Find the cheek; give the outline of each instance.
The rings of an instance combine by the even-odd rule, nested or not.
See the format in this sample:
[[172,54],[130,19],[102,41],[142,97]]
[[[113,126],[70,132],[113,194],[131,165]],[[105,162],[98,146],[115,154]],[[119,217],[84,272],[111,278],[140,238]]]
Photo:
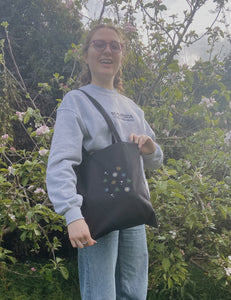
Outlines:
[[93,51],[92,53],[91,48],[89,48],[88,51],[84,56],[84,61],[86,64],[90,64],[95,63],[93,62],[97,60],[97,56]]

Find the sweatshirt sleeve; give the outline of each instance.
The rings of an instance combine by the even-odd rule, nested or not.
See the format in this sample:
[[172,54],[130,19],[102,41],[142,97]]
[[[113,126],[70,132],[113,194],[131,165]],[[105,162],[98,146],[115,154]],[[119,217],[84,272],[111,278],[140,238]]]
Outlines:
[[143,155],[142,155],[144,163],[144,168],[148,170],[152,170],[160,168],[163,162],[163,153],[161,147],[155,142],[156,138],[155,139],[155,134],[148,123],[145,121],[146,134],[150,136],[153,140],[155,144],[156,148],[155,152],[151,154]]
[[78,194],[76,189],[77,179],[73,167],[80,164],[82,159],[82,147],[83,135],[80,124],[80,121],[77,114],[69,109],[58,109],[54,132],[48,162],[46,178],[47,188],[49,197],[54,206],[55,211],[59,214],[65,216],[67,224],[79,219],[83,218],[81,212],[82,196]]

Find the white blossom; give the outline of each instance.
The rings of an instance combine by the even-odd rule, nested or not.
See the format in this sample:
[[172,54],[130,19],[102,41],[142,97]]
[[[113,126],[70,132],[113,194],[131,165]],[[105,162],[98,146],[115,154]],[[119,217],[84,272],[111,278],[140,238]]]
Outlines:
[[227,276],[230,276],[231,274],[231,267],[224,268],[225,271]]
[[44,125],[42,126],[38,128],[37,127],[36,134],[37,136],[46,135],[44,134],[49,133],[50,130],[49,129],[46,125]]
[[172,239],[175,239],[177,234],[176,231],[169,231],[169,232],[171,235]]
[[8,214],[8,215],[13,222],[15,222],[16,218],[14,214]]
[[21,112],[17,111],[16,114],[21,122],[22,120],[23,122],[23,117],[24,119],[25,112]]
[[43,190],[45,189],[39,188],[38,188],[33,192],[36,194],[42,193],[40,194],[45,194],[47,193]]
[[13,175],[15,170],[12,166],[9,166],[8,168],[9,174]]
[[207,107],[211,107],[216,103],[215,99],[211,97],[212,98],[207,98],[203,96],[200,103],[198,104],[202,106],[202,105]]
[[46,149],[40,149],[39,151],[39,155],[44,156],[48,153],[48,150]]
[[227,132],[224,140],[227,145],[231,144],[230,143],[231,137],[231,131]]
[[191,167],[191,162],[186,160],[185,159],[185,163],[188,169]]

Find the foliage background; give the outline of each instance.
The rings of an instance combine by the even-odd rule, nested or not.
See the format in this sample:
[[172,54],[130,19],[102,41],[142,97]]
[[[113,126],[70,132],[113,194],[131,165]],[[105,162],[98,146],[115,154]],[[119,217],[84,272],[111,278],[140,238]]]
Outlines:
[[[1,116],[0,139],[0,271],[3,278],[16,262],[47,257],[51,259],[49,264],[43,264],[36,272],[48,281],[52,281],[59,270],[64,278],[68,279],[68,271],[64,259],[73,253],[67,238],[64,220],[54,212],[47,195],[45,181],[46,166],[55,118],[55,111],[64,94],[78,84],[83,64],[81,57],[81,42],[89,26],[99,22],[113,22],[122,28],[126,46],[123,71],[124,93],[144,109],[147,118],[157,135],[157,140],[164,150],[165,160],[162,169],[147,174],[151,192],[151,200],[158,216],[160,225],[158,231],[147,228],[150,259],[150,293],[173,299],[178,297],[193,298],[192,265],[203,272],[220,287],[230,290],[231,260],[230,246],[231,226],[230,188],[231,184],[231,111],[230,91],[231,53],[222,60],[214,51],[215,45],[224,37],[230,42],[229,33],[216,26],[206,29],[204,34],[208,40],[209,61],[197,60],[193,66],[181,65],[176,56],[184,45],[190,45],[200,38],[196,32],[189,29],[194,17],[207,1],[187,1],[188,7],[181,22],[175,15],[169,22],[162,17],[167,8],[162,1],[104,1],[98,17],[84,22],[81,12],[87,1],[34,0],[6,1],[0,0],[1,41],[0,66],[0,112]],[[146,42],[142,39],[138,30],[137,11],[142,17],[143,35],[147,34]],[[225,12],[227,1],[216,0],[217,14]],[[190,292],[186,287],[191,285]]]

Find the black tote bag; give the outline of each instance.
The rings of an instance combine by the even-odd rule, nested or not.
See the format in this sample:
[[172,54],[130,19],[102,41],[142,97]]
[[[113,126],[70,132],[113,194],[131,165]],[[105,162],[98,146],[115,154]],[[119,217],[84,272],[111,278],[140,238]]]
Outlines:
[[112,231],[131,227],[143,224],[157,227],[157,220],[151,203],[143,174],[140,154],[137,144],[130,142],[125,142],[121,141],[120,137],[112,121],[102,106],[92,97],[80,89],[103,115],[112,133],[113,141],[112,145],[90,154],[84,149],[82,162],[79,166],[74,167],[77,177],[77,192],[83,196],[83,202],[81,210],[93,238],[96,239]]

